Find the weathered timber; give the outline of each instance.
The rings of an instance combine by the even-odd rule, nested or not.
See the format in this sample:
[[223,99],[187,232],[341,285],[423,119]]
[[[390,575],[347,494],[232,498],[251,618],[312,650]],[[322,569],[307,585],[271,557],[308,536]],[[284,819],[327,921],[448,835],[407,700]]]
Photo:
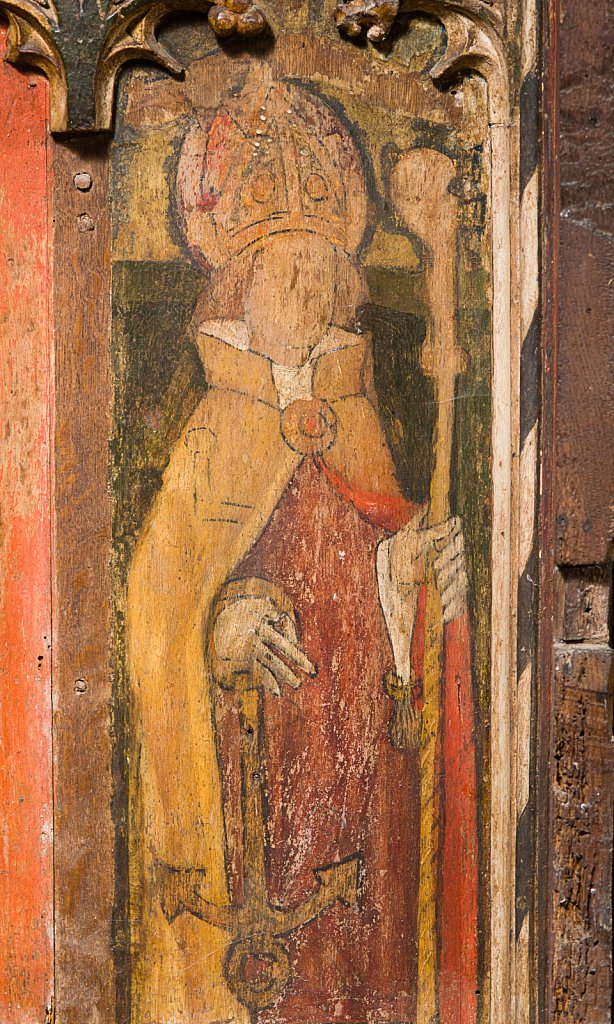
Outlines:
[[[407,0],[385,46],[359,51],[337,34],[330,15],[301,0],[278,8],[293,32],[210,60],[212,36],[188,40],[186,62],[168,54],[181,49],[181,26],[168,27],[169,51],[156,41],[157,20],[175,4],[72,11],[69,83],[49,42],[10,0],[13,57],[51,67],[53,125],[79,132],[111,126],[114,76],[126,57],[157,55],[171,71],[190,64],[184,84],[137,69],[132,92],[121,88],[109,191],[105,145],[58,143],[54,150],[56,282],[56,615],[55,760],[57,1021],[69,1023],[188,1019],[318,1020],[348,1016],[346,972],[362,973],[361,1018],[503,1024],[511,1020],[514,978],[514,774],[528,788],[530,750],[514,733],[516,485],[512,467],[519,415],[517,329],[510,322],[510,284],[515,278],[514,175],[508,70],[516,73],[501,30],[500,8],[467,0]],[[412,665],[414,608],[406,599],[395,644],[392,604],[377,595],[390,584],[436,597],[415,643],[428,652],[445,724],[431,750],[442,800],[431,799],[426,767],[394,766],[399,749],[389,741],[391,700],[404,705],[413,742],[433,703],[424,665]],[[406,926],[427,890],[422,874],[439,902],[428,934],[434,984],[413,1012],[416,968]],[[406,158],[450,163],[442,198],[427,174],[419,200],[434,207],[419,231],[408,207],[414,172],[395,191],[392,180]],[[370,811],[348,799],[341,814],[330,782],[349,786],[378,761]],[[410,51],[407,14],[434,12],[426,63]],[[285,879],[297,852],[320,887],[303,900]],[[454,334],[471,352],[466,365],[441,358],[436,389],[428,363]],[[390,948],[351,937],[390,909]],[[584,589],[566,615],[566,637],[592,623]],[[104,36],[97,97],[78,65]],[[222,35],[252,9],[242,0],[215,7]],[[446,245],[434,209],[441,200],[456,209],[459,223]],[[421,820],[435,857],[418,868],[412,844]],[[252,619],[218,603],[231,576]],[[382,4],[348,3],[361,33]],[[339,717],[309,731],[328,707],[339,713],[339,685],[351,682]],[[244,697],[244,644],[260,652]],[[434,87],[469,69],[476,73],[447,96]],[[274,573],[292,595],[288,611],[275,588],[258,589]],[[135,943],[131,977],[121,975],[128,928]],[[521,541],[530,548],[535,519],[526,501]],[[237,715],[241,734],[240,765],[229,763]],[[358,557],[356,538],[367,522],[371,548]],[[323,628],[313,629],[313,594],[324,609]],[[433,466],[430,519],[420,519]],[[334,817],[355,829],[338,844]],[[230,676],[212,670],[218,658],[236,664]],[[264,749],[271,739],[284,742],[283,757]],[[424,543],[433,572],[419,576]],[[527,213],[523,221],[524,268],[528,264]],[[361,657],[383,659],[364,673]],[[132,907],[124,886],[130,860]]]
[[[612,247],[612,189],[609,154],[612,147],[610,61],[612,30],[604,2],[582,10],[551,2],[545,19],[543,264],[544,268],[542,455],[541,690],[540,709],[540,884],[544,897],[551,901],[549,915],[542,915],[538,937],[541,972],[541,1011],[546,1021],[611,1021],[612,837],[611,777],[612,773],[612,726],[611,621],[613,370],[612,338],[614,258]],[[554,707],[549,683],[554,681]]]
[[[546,1020],[610,1022],[612,1000],[612,733],[611,566],[614,531],[614,350],[611,343],[614,308],[613,185],[607,169],[611,163],[613,112],[609,62],[614,36],[603,2],[585,10],[566,8],[564,18],[555,2],[549,22],[549,68],[546,112],[555,158],[550,166],[545,246],[552,249],[547,265],[554,268],[546,335],[553,331],[554,346],[546,345],[546,389],[553,385],[554,433],[546,438],[545,482],[553,501],[543,508],[551,542],[545,537],[544,552],[548,562],[552,542],[556,565],[554,617],[551,621],[547,599],[542,608],[543,647],[547,647],[549,624],[553,620],[553,666],[543,676],[554,680],[554,705],[547,748],[551,763],[551,808],[546,843],[551,844],[548,890],[554,893],[548,934],[545,938]],[[548,717],[548,697],[542,706]]]
[[[3,1024],[42,1024],[52,999],[52,794],[51,771],[51,480],[50,451],[51,394],[50,251],[48,233],[48,199],[50,187],[47,124],[47,83],[40,75],[22,75],[0,60],[0,436],[0,744],[0,1019]],[[0,54],[4,47],[4,32],[0,26]]]
[[[84,1024],[114,1020],[115,989],[111,931],[114,896],[114,829],[111,815],[112,801],[111,770],[112,752],[111,719],[109,574],[111,515],[109,488],[110,388],[109,360],[110,240],[106,158],[104,146],[95,140],[81,144],[58,143],[53,146],[53,206],[56,261],[54,279],[55,337],[55,582],[54,771],[55,975],[58,1024]],[[75,175],[90,175],[92,186],[83,192],[84,178]]]
[[555,644],[554,671],[555,700],[554,707],[553,796],[553,882],[552,903],[554,916],[552,998],[552,1020],[559,1022],[587,1022],[605,1024],[610,1019],[611,995],[612,841],[614,749],[612,738],[612,674],[614,666],[614,652],[602,644]]
[[574,4],[567,10],[560,27],[560,230],[557,393],[556,398],[556,559],[558,564],[601,564],[611,559],[614,536],[614,424],[614,188],[611,171],[614,160],[614,100],[611,77],[611,56],[614,45],[614,24],[607,16],[608,0],[601,0],[586,10]]

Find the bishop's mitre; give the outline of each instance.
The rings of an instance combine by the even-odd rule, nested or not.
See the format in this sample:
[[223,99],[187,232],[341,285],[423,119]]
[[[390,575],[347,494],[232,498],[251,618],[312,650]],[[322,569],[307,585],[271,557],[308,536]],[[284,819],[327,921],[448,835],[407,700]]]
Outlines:
[[208,128],[199,121],[187,133],[180,155],[177,182],[179,206],[183,218],[186,241],[200,264],[218,268],[248,248],[262,245],[268,237],[284,232],[307,232],[322,236],[349,253],[357,252],[366,224],[366,186],[361,158],[346,125],[327,103],[306,88],[289,82],[271,80],[265,68],[258,68],[248,79],[242,91],[216,111]]

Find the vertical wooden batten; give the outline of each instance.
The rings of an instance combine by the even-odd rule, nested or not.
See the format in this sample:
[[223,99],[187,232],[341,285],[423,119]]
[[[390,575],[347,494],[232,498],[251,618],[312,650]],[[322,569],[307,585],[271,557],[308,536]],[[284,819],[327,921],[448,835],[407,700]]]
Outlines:
[[53,199],[56,411],[55,416],[55,467],[54,752],[55,844],[54,871],[55,909],[55,987],[58,1024],[80,1024],[116,1020],[113,945],[114,861],[114,827],[112,817],[112,716],[110,658],[110,583],[111,503],[109,489],[109,449],[111,406],[110,343],[110,226],[106,140],[94,137],[77,141],[56,141],[53,146],[54,192]]
[[0,735],[0,1021],[4,1024],[42,1024],[52,1004],[53,941],[52,930],[51,631],[51,443],[52,381],[49,210],[48,82],[37,74],[23,75],[3,61],[6,32],[0,24],[0,437]]
[[[554,473],[557,334],[558,280],[553,271],[558,254],[559,203],[558,128],[558,38],[559,6],[556,0],[551,0],[544,8],[542,34],[543,74],[544,86],[542,106],[543,140],[543,185],[541,201],[542,233],[542,251],[540,263],[542,282],[542,317],[540,335],[542,355],[541,392],[540,461],[541,465],[539,537],[540,541],[539,656],[537,746],[538,825],[536,830],[537,896],[536,911],[550,903],[552,890],[552,866],[549,854],[549,838],[551,834],[550,755],[552,744],[552,712],[551,685],[553,669],[554,564],[554,502],[553,483]],[[551,1020],[552,986],[550,982],[552,968],[551,925],[550,914],[536,912],[536,940],[538,952],[538,1020]]]
[[549,643],[549,666],[543,683],[550,686],[549,785],[550,814],[547,841],[549,881],[548,961],[549,997],[544,1020],[610,1022],[612,1013],[612,809],[614,661],[611,612],[614,545],[614,452],[614,361],[612,357],[612,325],[614,318],[614,196],[611,171],[614,116],[611,86],[611,55],[614,36],[607,3],[602,0],[585,11],[553,2],[549,43],[555,58],[549,68],[550,141],[555,157],[547,201],[553,238],[548,274],[553,282],[545,345],[553,330],[555,346],[550,383],[553,413],[553,449],[549,469],[552,501],[548,516],[554,614],[544,619],[544,647]]
[[534,953],[535,907],[535,824],[536,820],[535,769],[536,734],[535,729],[538,664],[537,649],[539,538],[540,349],[539,340],[540,306],[540,247],[539,204],[541,180],[539,133],[540,127],[540,69],[539,36],[541,12],[535,0],[523,2],[518,34],[520,49],[520,71],[515,112],[517,147],[513,176],[518,186],[516,231],[511,250],[516,254],[516,313],[517,347],[514,380],[520,396],[515,436],[518,444],[514,481],[518,498],[514,508],[517,517],[516,574],[517,585],[515,706],[513,722],[516,765],[515,782],[515,904],[513,909],[515,940],[515,1018],[518,1024],[528,1024],[535,1020],[536,995]]

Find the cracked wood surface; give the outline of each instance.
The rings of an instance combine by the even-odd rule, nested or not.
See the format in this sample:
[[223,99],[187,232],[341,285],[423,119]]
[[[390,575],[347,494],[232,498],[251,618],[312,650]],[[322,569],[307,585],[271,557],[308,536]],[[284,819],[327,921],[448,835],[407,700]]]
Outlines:
[[611,733],[613,651],[602,644],[560,644],[555,644],[555,741],[553,764],[554,833],[553,840],[553,900],[555,915],[553,955],[553,1021],[604,1024],[609,1018],[611,999],[611,910],[612,817],[613,811],[611,779],[614,768],[614,750]]
[[[550,874],[552,893],[548,978],[547,1021],[610,1023],[612,1010],[612,776],[614,765],[612,738],[611,560],[614,535],[614,350],[612,346],[614,259],[612,161],[613,100],[611,70],[614,23],[607,16],[607,4],[601,0],[590,8],[552,4],[550,25],[558,24],[558,38],[551,42],[551,82],[558,95],[546,108],[547,124],[553,116],[554,146],[558,148],[560,184],[554,171],[554,291],[553,329],[558,335],[555,376],[553,519],[554,560],[557,566],[553,660],[554,703],[550,740]],[[543,611],[543,645],[548,641],[548,619]]]
[[[557,387],[556,561],[566,569],[563,621],[554,646],[554,742],[552,754],[553,860],[553,1020],[606,1022],[611,1012],[611,901],[611,797],[607,792],[612,770],[611,652],[607,644],[607,562],[612,552],[612,422],[613,410],[611,325],[614,267],[610,165],[612,100],[608,56],[613,42],[602,1],[589,10],[567,7],[561,20],[561,178],[560,339]],[[0,892],[1,908],[14,931],[0,930],[11,972],[0,993],[0,1019],[4,1022],[2,998],[21,1008],[15,1020],[40,1021],[50,998],[50,857],[46,827],[37,829],[50,784],[46,652],[41,648],[33,707],[32,689],[20,690],[9,710],[28,732],[10,728],[6,751],[21,757],[19,773],[8,774],[9,844],[27,855],[18,862],[34,884]],[[91,702],[78,743],[85,749],[93,734],[106,736],[109,711],[95,676],[107,664],[104,548],[109,528],[104,494],[83,491],[77,478],[66,478],[61,499],[76,529],[86,522],[94,543],[94,561],[88,561],[89,582],[98,580],[98,590],[67,576],[60,583],[60,608],[69,640],[60,656],[59,727],[61,731],[63,702]],[[108,821],[101,824],[101,845],[67,867],[60,848],[60,900],[71,901],[70,878],[83,871],[88,881],[83,894],[82,930],[60,936],[60,978],[62,942],[88,951],[81,978],[70,978],[74,992],[97,989],[101,1012],[107,1012],[111,991],[98,969],[94,936],[108,929],[111,912],[109,893],[93,884],[92,864],[113,873]],[[64,341],[58,373],[66,371],[75,342],[104,375],[104,353],[93,344],[106,313],[84,259],[56,288],[66,310],[60,326]],[[96,191],[86,202],[70,188],[66,209],[59,209],[58,245],[75,229],[84,247],[104,245],[104,201],[98,191],[99,164],[93,156]],[[87,391],[87,371],[59,416],[59,435],[64,455],[92,438],[89,399],[101,442],[106,440],[103,407],[96,409],[96,389]],[[32,106],[25,143],[25,194],[44,183],[42,135],[36,136],[45,116],[38,93],[10,68],[1,69],[3,102],[17,84]],[[43,345],[47,320],[46,289],[33,274],[7,313],[9,325],[27,312],[31,337]],[[36,531],[18,558],[18,594],[49,579],[47,539]],[[45,363],[33,365],[23,350],[15,349],[15,365],[24,380],[36,375],[36,402],[31,401],[23,422],[32,438],[47,413],[41,382]],[[9,641],[46,637],[47,593],[44,589]],[[24,492],[45,508],[46,469],[35,445],[25,463]],[[83,609],[76,594],[91,602],[88,614],[103,615],[82,649],[79,644],[79,617]],[[85,167],[81,151],[62,150],[55,169],[67,174]],[[85,807],[68,774],[64,777],[65,811],[76,814]],[[105,802],[105,750],[97,745],[103,772],[92,771],[86,781]],[[91,465],[107,458],[102,446],[84,444]],[[9,205],[8,222],[19,204],[17,196],[3,191],[0,201]],[[43,231],[39,204],[37,218],[28,239]],[[82,1007],[75,998],[71,1019],[81,1020]],[[13,475],[9,444],[2,458]],[[73,314],[89,309],[84,327]],[[9,247],[14,241],[7,232],[1,244]],[[23,937],[34,944],[18,952]],[[30,728],[37,712],[41,729]],[[14,710],[23,698],[23,716]]]

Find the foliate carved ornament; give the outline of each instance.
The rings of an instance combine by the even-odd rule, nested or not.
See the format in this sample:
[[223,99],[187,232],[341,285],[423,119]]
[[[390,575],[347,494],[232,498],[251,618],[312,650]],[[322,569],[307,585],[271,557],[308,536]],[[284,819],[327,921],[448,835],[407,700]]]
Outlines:
[[390,33],[399,12],[400,0],[385,0],[381,3],[376,0],[340,0],[335,10],[335,21],[338,28],[346,33],[350,38],[358,38],[365,32],[368,39],[373,42],[382,42]]
[[418,0],[344,0],[338,0],[334,16],[338,28],[352,38],[360,37],[364,32],[371,42],[383,42],[389,35],[399,15],[418,11],[439,16],[443,9],[455,10],[459,13],[482,19],[498,28],[502,22],[501,12],[490,0],[433,0],[422,2]]
[[466,71],[474,70],[483,75],[489,84],[489,102],[491,119],[497,122],[507,121],[509,104],[507,63],[503,38],[504,19],[501,6],[489,0],[366,0],[338,0],[334,14],[337,28],[351,39],[358,40],[365,36],[370,43],[380,44],[386,41],[402,14],[431,14],[440,21],[446,32],[446,47],[442,56],[429,71],[431,79],[438,84],[444,84]]

